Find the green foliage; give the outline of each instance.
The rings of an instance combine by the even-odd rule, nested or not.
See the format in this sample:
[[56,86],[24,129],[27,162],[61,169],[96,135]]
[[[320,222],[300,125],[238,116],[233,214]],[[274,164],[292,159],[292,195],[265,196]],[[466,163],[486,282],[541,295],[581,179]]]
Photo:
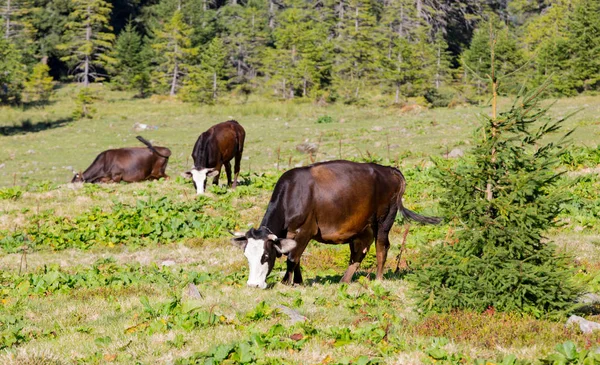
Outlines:
[[146,296],[139,299],[143,306],[143,312],[136,316],[138,323],[135,325],[126,329],[126,333],[132,333],[144,330],[149,335],[156,333],[166,332],[173,329],[181,329],[186,331],[213,326],[220,321],[219,317],[212,310],[208,311],[200,310],[200,305],[192,302],[183,302],[180,297],[175,297],[170,301],[152,306]]
[[0,189],[0,200],[15,200],[21,197],[21,196],[23,192],[21,187],[19,186],[15,186],[13,187],[9,187]]
[[150,56],[150,50],[142,41],[142,37],[136,30],[130,21],[116,39],[114,50],[114,56],[115,60],[114,65],[111,65],[111,69],[114,76],[110,81],[115,85],[120,88],[128,90],[138,90],[140,96],[144,96],[148,92],[150,76],[148,72]]
[[72,0],[73,7],[69,16],[69,20],[65,25],[67,30],[66,41],[56,47],[68,53],[60,59],[70,64],[73,77],[86,86],[93,80],[99,81],[103,80],[103,75],[97,68],[105,67],[115,61],[110,55],[111,50],[115,37],[109,24],[112,4],[102,0]]
[[182,100],[205,103],[216,103],[219,92],[223,90],[225,86],[223,79],[226,73],[226,50],[223,41],[219,38],[214,38],[201,53],[201,61],[199,66],[190,67],[190,71],[183,84],[180,96]]
[[21,98],[21,94],[26,73],[25,70],[25,66],[22,62],[21,54],[15,46],[4,38],[0,38],[0,104],[14,104],[20,102]]
[[211,203],[207,198],[178,203],[173,203],[166,196],[158,199],[138,200],[134,207],[116,202],[109,212],[94,207],[90,212],[74,218],[56,216],[51,212],[37,216],[30,225],[21,232],[6,235],[0,239],[0,247],[7,252],[14,251],[30,238],[34,249],[47,248],[58,250],[74,247],[84,249],[97,245],[111,246],[118,245],[146,245],[150,243],[165,243],[193,237],[204,239],[219,237],[235,226],[231,217],[212,217],[203,213],[204,207]]
[[178,90],[182,82],[182,78],[185,73],[189,71],[191,58],[198,52],[197,48],[193,47],[190,38],[193,30],[185,21],[182,11],[176,10],[170,20],[154,31],[155,35],[152,43],[152,47],[154,51],[154,62],[157,66],[153,69],[152,78],[154,89],[159,93],[163,93],[170,89],[169,95],[174,96]]
[[49,74],[50,69],[45,63],[37,63],[34,67],[26,82],[24,84],[26,98],[24,99],[28,102],[36,102],[43,103],[49,100],[53,93],[53,79]]
[[72,117],[76,120],[84,118],[93,118],[94,113],[97,111],[92,107],[93,103],[96,98],[93,92],[88,88],[81,88],[77,94],[75,101],[76,106],[72,113]]
[[24,325],[22,316],[20,317],[0,312],[0,350],[15,347],[29,340],[28,336],[22,332]]
[[481,135],[470,155],[451,169],[438,160],[441,184],[446,190],[440,203],[456,232],[449,236],[453,243],[438,244],[419,259],[418,270],[413,277],[418,286],[418,299],[421,307],[431,311],[446,311],[456,308],[466,308],[483,311],[490,307],[500,311],[515,311],[541,316],[570,309],[579,290],[572,280],[568,257],[557,252],[554,245],[544,241],[548,230],[557,225],[556,219],[567,199],[563,191],[553,189],[561,175],[555,171],[567,142],[564,138],[556,142],[542,143],[542,138],[561,129],[562,120],[551,122],[544,115],[547,109],[538,109],[539,89],[532,94],[519,98],[510,110],[501,114],[497,119],[486,117]]
[[66,270],[61,268],[57,265],[50,265],[41,267],[34,271],[21,275],[9,272],[1,272],[0,277],[0,282],[3,286],[0,290],[0,299],[5,299],[35,296],[33,295],[46,296],[57,293],[67,293],[74,290],[87,289],[96,289],[101,293],[107,290],[117,290],[145,285],[163,285],[169,287],[182,287],[189,282],[197,284],[210,280],[211,276],[205,273],[199,273],[194,271],[172,270],[164,267],[160,268],[155,265],[142,266],[138,264],[124,265],[118,265],[113,258],[97,260],[91,267]]
[[[491,75],[491,58],[490,27],[494,32],[495,51],[494,72],[496,79],[514,72],[523,65],[524,61],[522,54],[517,45],[517,41],[506,25],[497,18],[492,16],[488,22],[482,22],[475,31],[469,49],[464,52],[462,60],[464,65],[470,69],[475,74],[472,82],[476,88],[478,95],[489,93],[492,90],[488,90],[489,82],[486,75]],[[507,85],[502,85],[501,90],[516,92],[515,88],[519,86],[518,79],[518,75],[514,75],[502,81]]]
[[584,350],[578,351],[576,345],[570,341],[556,345],[555,349],[555,353],[551,354],[541,361],[544,364],[559,365],[576,364],[587,365],[600,364],[600,355],[590,350]]
[[334,121],[332,117],[328,115],[322,115],[324,116],[320,116],[316,121],[317,124],[326,124],[333,123],[333,121]]

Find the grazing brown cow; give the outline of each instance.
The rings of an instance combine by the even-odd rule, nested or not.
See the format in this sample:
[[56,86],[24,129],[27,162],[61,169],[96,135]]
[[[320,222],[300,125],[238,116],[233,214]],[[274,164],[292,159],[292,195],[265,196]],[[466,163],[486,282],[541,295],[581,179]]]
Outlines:
[[147,148],[140,147],[113,149],[104,151],[99,154],[91,165],[82,174],[76,173],[71,182],[105,183],[110,182],[118,183],[121,181],[130,182],[134,182],[153,179],[167,178],[165,171],[171,151],[165,147],[152,146],[149,141],[140,136],[135,137],[149,147]]
[[245,235],[234,238],[231,242],[243,249],[249,263],[249,277],[247,285],[266,289],[266,278],[273,268],[276,257],[287,254],[287,270],[282,283],[302,283],[300,258],[311,239],[324,243],[333,244],[349,243],[350,248],[350,264],[340,281],[349,283],[375,238],[376,242],[377,279],[382,279],[384,266],[390,244],[388,236],[398,211],[411,220],[429,224],[438,224],[442,219],[422,216],[402,206],[402,199],[406,184],[404,176],[398,169],[371,163],[360,163],[338,160],[292,169],[283,174],[276,185],[260,227],[250,229]]
[[217,185],[222,165],[225,165],[228,186],[232,186],[231,175],[231,160],[235,158],[233,188],[236,187],[239,173],[245,137],[245,131],[241,125],[235,120],[232,120],[216,124],[200,135],[195,144],[192,154],[194,162],[194,168],[185,174],[192,177],[198,195],[203,194],[205,190],[207,177],[214,177],[213,184]]

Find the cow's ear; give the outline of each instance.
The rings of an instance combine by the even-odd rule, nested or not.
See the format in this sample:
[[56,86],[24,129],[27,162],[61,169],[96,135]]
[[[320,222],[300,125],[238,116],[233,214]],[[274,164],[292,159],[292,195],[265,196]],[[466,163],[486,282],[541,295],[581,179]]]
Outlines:
[[190,170],[189,170],[187,171],[186,171],[182,173],[181,174],[182,177],[187,178],[192,178],[192,174]]
[[243,250],[244,250],[248,242],[246,237],[242,236],[243,237],[236,237],[232,239],[231,240],[232,245],[233,245]]
[[213,168],[207,171],[207,178],[212,177],[214,177],[218,175],[219,173],[219,171]]
[[281,239],[274,243],[274,246],[279,253],[282,254],[287,254],[297,246],[297,242],[295,240],[289,239]]

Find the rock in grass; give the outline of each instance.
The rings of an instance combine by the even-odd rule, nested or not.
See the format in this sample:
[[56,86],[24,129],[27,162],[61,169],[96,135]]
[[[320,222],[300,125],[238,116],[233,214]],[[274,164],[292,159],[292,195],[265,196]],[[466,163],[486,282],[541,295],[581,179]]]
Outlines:
[[189,298],[194,299],[200,299],[203,297],[194,283],[189,283],[187,287],[186,293]]
[[317,152],[318,150],[318,145],[315,143],[305,142],[296,146],[296,150],[303,153],[308,154],[312,154]]
[[589,304],[596,304],[600,303],[600,295],[593,293],[587,293],[579,297],[577,301],[580,303]]
[[282,312],[290,317],[291,324],[293,324],[297,322],[302,322],[307,320],[307,318],[296,311],[292,309],[282,305],[277,305],[274,307],[278,309]]
[[587,320],[584,318],[579,316],[573,315],[568,318],[568,319],[566,323],[566,326],[574,325],[578,325],[581,330],[584,334],[590,334],[594,331],[596,330],[600,330],[600,323],[595,322]]

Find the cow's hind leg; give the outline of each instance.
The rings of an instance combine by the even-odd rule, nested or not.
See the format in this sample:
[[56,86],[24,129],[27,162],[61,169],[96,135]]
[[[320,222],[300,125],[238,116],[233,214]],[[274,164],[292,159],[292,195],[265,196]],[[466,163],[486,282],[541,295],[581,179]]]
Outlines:
[[395,218],[397,213],[397,209],[391,209],[385,217],[379,222],[378,227],[376,238],[376,247],[377,269],[376,280],[383,280],[383,272],[388,253],[389,247],[390,249],[389,233],[394,223]]
[[225,169],[227,180],[227,186],[231,186],[232,183],[231,178],[231,165],[230,161],[228,161],[224,163],[225,167]]
[[348,283],[351,281],[354,274],[359,267],[362,261],[366,255],[373,241],[373,230],[369,227],[364,231],[360,235],[356,237],[349,243],[350,249],[350,256],[349,265],[340,282]]
[[232,188],[236,188],[238,180],[240,170],[240,166],[242,155],[241,153],[237,153],[235,156],[234,171],[234,178]]

